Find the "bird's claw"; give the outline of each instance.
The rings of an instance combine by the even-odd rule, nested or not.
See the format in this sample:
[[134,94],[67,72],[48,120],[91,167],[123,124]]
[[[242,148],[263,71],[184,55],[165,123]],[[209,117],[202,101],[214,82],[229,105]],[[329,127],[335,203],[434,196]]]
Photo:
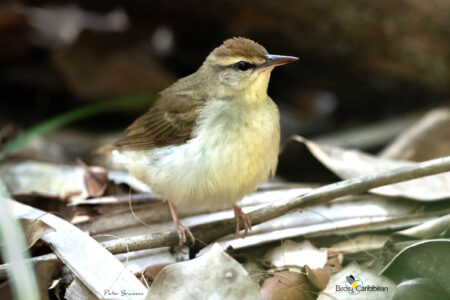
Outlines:
[[190,231],[189,227],[187,227],[181,224],[182,223],[178,221],[174,221],[175,228],[178,234],[179,238],[179,243],[177,247],[177,252],[179,252],[187,241],[187,236],[189,237],[191,244],[190,242],[190,246],[193,246],[195,243],[195,238],[191,231]]
[[[243,212],[239,206],[235,205],[233,208],[236,222],[236,235],[241,236],[239,237],[244,238],[248,235],[248,231],[252,229],[252,226],[250,218]],[[240,222],[242,221],[244,228],[244,232],[240,234]]]

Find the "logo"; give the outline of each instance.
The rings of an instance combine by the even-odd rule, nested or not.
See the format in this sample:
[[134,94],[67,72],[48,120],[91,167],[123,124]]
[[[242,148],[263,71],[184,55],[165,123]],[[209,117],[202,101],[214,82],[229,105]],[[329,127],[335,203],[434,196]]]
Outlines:
[[345,277],[345,281],[342,282],[342,285],[336,285],[336,292],[346,292],[351,295],[357,295],[361,293],[361,292],[365,293],[366,292],[385,292],[390,290],[387,286],[382,286],[366,285],[365,286],[363,280],[359,277],[351,274]]
[[355,276],[352,275],[346,276],[345,287],[349,287],[352,289],[347,292],[352,295],[356,295],[360,293],[362,291],[360,290],[356,290],[356,289],[358,286],[363,287],[364,285],[363,281],[358,277],[355,278]]
[[348,276],[346,276],[346,280],[351,286],[353,290],[354,287],[355,289],[358,284],[358,281],[356,281],[354,276],[352,275]]

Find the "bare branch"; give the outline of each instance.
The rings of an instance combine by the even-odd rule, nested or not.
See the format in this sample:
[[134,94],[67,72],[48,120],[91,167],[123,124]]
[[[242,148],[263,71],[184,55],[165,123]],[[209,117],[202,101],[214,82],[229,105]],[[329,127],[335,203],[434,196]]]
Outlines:
[[[392,170],[381,172],[376,174],[342,181],[318,188],[307,194],[292,198],[279,200],[248,214],[254,225],[282,216],[293,210],[299,209],[310,206],[323,204],[339,197],[358,193],[362,193],[374,188],[444,172],[450,171],[450,156],[414,164],[414,165]],[[103,242],[102,244],[106,249],[115,254],[124,253],[128,250],[133,251],[169,246],[176,246],[178,243],[178,234],[174,231],[164,232],[149,234]],[[225,220],[204,224],[190,228],[200,244],[207,244],[219,238],[234,232],[235,228],[234,218]],[[34,257],[31,261],[58,259],[55,254],[49,254],[42,257]],[[8,265],[0,265],[0,277],[3,277]]]
[[[318,188],[307,194],[293,198],[280,200],[247,214],[254,225],[279,217],[293,210],[313,205],[323,204],[339,197],[358,193],[362,193],[374,188],[444,172],[450,171],[450,156],[445,157],[418,163],[411,166],[381,172],[376,174],[342,181]],[[178,243],[178,236],[176,231],[170,231],[143,235],[110,241],[103,243],[106,248],[113,253],[125,253],[127,244],[131,251],[167,246],[176,246]],[[234,218],[205,224],[190,228],[194,235],[200,242],[207,244],[219,238],[234,232],[235,228]]]

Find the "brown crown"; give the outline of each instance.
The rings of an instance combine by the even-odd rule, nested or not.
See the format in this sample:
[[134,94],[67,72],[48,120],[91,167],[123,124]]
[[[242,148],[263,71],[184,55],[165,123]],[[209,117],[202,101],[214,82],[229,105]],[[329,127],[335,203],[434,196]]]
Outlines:
[[249,39],[240,37],[236,37],[225,40],[222,45],[214,49],[210,54],[217,57],[241,57],[250,59],[255,57],[264,58],[268,53],[264,47],[257,43]]

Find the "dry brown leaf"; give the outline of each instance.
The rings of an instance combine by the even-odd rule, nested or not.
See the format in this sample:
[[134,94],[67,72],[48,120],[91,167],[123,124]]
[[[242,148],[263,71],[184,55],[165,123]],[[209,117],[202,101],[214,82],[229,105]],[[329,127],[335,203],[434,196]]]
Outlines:
[[[355,150],[348,150],[337,147],[321,145],[314,143],[299,136],[294,137],[294,139],[306,145],[313,155],[328,168],[342,179],[347,179],[371,175],[375,173],[403,167],[410,166],[415,163],[411,162],[384,158],[374,156]],[[446,172],[417,179],[405,181],[395,184],[383,186],[370,190],[370,192],[383,195],[397,197],[402,197],[424,201],[433,201],[448,198],[450,197],[450,172]]]
[[187,261],[168,265],[158,274],[150,288],[148,293],[145,299],[163,299],[167,300],[176,299],[206,299],[238,299],[255,300],[260,298],[257,288],[244,268],[227,254],[222,249],[217,243],[209,252],[197,258]]
[[162,269],[166,266],[170,264],[171,263],[162,263],[160,264],[152,265],[148,267],[138,277],[142,283],[146,286],[150,286],[153,282],[156,277]]
[[109,182],[108,178],[108,174],[106,170],[102,167],[96,166],[85,167],[85,171],[83,176],[86,189],[89,197],[99,197],[104,194]]
[[[84,179],[85,168],[81,166],[73,166],[31,161],[22,161],[20,162],[11,162],[5,163],[0,166],[0,176],[7,187],[11,195],[29,195],[34,193],[67,199],[70,197],[71,203],[78,203],[83,201],[89,196]],[[134,178],[131,174],[117,171],[110,171],[108,174],[109,179],[114,182],[116,186],[123,183],[131,187],[135,190],[145,192],[150,192],[148,186]]]
[[115,257],[96,241],[78,228],[72,225],[66,221],[52,214],[46,214],[39,210],[19,203],[11,200],[7,202],[12,208],[15,216],[24,218],[35,219],[39,219],[53,227],[56,230],[42,236],[41,239],[51,245],[55,253],[76,276],[85,283],[88,288],[99,298],[115,293],[119,293],[123,290],[128,293],[132,291],[137,295],[143,296],[147,291],[143,284],[131,273],[126,271],[123,264]]
[[307,265],[305,266],[306,274],[307,276],[312,285],[318,289],[321,290],[325,289],[326,286],[331,276],[332,275],[323,268],[312,269]]
[[264,259],[272,264],[273,266],[280,267],[291,265],[299,266],[301,267],[307,264],[308,265],[314,268],[318,268],[323,267],[327,260],[327,250],[319,250],[307,240],[299,243],[293,241],[287,240],[288,241],[283,241],[281,245],[272,249],[272,250],[265,255]]
[[261,297],[265,300],[311,300],[316,298],[315,296],[317,292],[308,280],[304,274],[298,272],[290,271],[282,271],[274,273],[272,277],[267,278],[264,282],[260,290]]
[[423,161],[450,155],[450,109],[442,108],[431,111],[428,113],[420,120],[409,129],[402,134],[383,150],[381,154],[382,157],[391,158],[414,161]]
[[[38,284],[39,291],[40,295],[39,299],[44,300],[49,300],[48,294],[48,290],[52,279],[57,269],[61,266],[61,262],[58,260],[54,260],[52,261],[37,261],[34,265],[34,270]],[[12,291],[10,281],[6,281],[0,284],[0,300],[13,300]]]
[[438,237],[444,234],[449,231],[450,225],[450,214],[428,221],[419,225],[402,230],[395,233],[397,235],[401,235],[419,239]]
[[48,290],[51,284],[54,275],[58,269],[61,265],[61,260],[48,260],[46,261],[38,261],[34,264],[34,268],[38,284],[40,295],[40,299],[43,300],[49,299],[48,294]]
[[328,273],[333,274],[338,272],[342,269],[342,265],[340,260],[339,259],[339,255],[341,255],[337,253],[332,251],[328,251],[328,259],[324,267],[324,270]]
[[109,299],[105,297],[100,298],[95,296],[80,280],[75,277],[75,278],[69,285],[66,289],[65,292],[63,300],[80,300],[78,299],[88,300]]
[[38,219],[33,220],[29,219],[21,218],[20,221],[22,227],[25,234],[27,244],[27,248],[31,248],[43,235],[49,232],[55,231],[55,229],[50,226],[42,221]]
[[56,213],[66,219],[72,218],[75,212],[74,208],[67,205],[71,200],[72,198],[78,196],[82,192],[68,192],[64,194],[58,195],[49,194],[37,192],[33,192],[26,194],[18,194],[14,195],[14,199],[22,203],[42,210],[48,212]]
[[336,243],[329,247],[329,250],[339,253],[352,253],[361,251],[365,251],[382,248],[389,239],[388,235],[367,234],[363,234],[353,237],[353,238]]
[[13,300],[14,298],[12,292],[12,287],[9,280],[4,282],[0,283],[0,299],[5,300]]
[[69,193],[80,192],[78,196],[72,197],[72,200],[77,202],[85,199],[87,195],[82,178],[83,170],[81,167],[70,166],[30,161],[17,162],[19,163],[12,162],[1,165],[0,170],[0,175],[8,189],[12,195],[37,193],[55,196],[66,195]]

